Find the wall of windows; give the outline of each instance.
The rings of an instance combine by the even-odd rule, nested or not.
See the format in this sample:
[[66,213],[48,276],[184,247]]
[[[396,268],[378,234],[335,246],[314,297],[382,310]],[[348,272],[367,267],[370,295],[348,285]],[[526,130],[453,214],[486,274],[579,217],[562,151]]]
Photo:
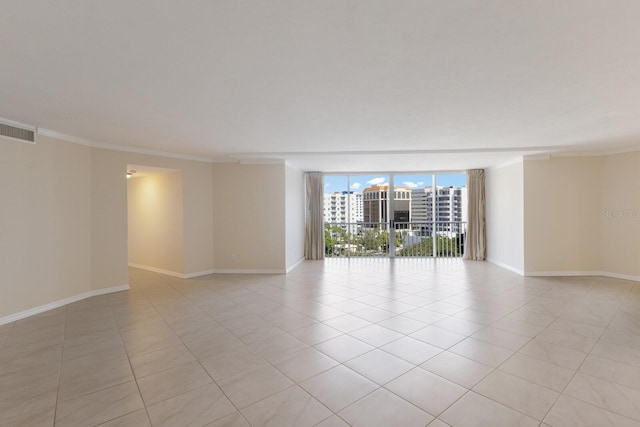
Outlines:
[[410,174],[332,175],[325,176],[324,207],[325,237],[325,256],[443,256],[456,257],[462,255],[466,233],[467,210],[466,173],[439,174]]

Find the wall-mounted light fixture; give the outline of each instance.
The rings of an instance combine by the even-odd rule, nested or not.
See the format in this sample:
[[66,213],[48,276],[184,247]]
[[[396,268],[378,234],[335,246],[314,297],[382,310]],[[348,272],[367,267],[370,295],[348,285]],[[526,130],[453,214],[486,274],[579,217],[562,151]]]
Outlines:
[[131,178],[136,172],[135,170],[129,170],[126,175],[127,179]]

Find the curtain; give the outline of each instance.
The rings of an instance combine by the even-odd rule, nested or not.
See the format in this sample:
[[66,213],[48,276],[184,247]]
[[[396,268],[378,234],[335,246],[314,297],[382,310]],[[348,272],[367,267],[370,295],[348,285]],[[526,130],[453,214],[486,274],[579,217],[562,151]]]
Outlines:
[[320,260],[324,259],[324,250],[323,209],[323,176],[321,172],[309,172],[305,174],[306,199],[305,245],[304,254],[306,259],[315,260]]
[[469,260],[485,260],[486,256],[486,231],[485,208],[485,172],[481,169],[467,170],[468,198],[468,215],[467,234],[464,253],[464,259]]

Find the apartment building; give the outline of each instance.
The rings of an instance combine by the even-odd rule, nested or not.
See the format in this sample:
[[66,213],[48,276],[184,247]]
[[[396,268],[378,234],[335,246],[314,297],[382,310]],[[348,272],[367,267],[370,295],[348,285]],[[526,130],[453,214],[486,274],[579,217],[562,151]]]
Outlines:
[[363,194],[352,191],[338,191],[340,192],[324,193],[324,212],[323,214],[325,223],[346,223],[348,222],[355,223],[363,221]]
[[433,229],[433,221],[439,224],[438,230],[452,231],[457,232],[460,228],[460,223],[467,223],[467,187],[449,187],[435,186],[435,192],[433,187],[428,187],[411,190],[411,201],[412,223],[425,223],[425,230],[429,232]]

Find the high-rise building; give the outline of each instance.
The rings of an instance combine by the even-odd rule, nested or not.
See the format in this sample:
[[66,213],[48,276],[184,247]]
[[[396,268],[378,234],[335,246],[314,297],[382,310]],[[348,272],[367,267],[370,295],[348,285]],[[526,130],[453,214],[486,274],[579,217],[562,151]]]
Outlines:
[[432,227],[432,222],[436,221],[436,231],[446,231],[457,232],[461,229],[458,223],[467,221],[467,187],[443,187],[437,186],[435,190],[435,218],[434,215],[434,191],[432,187],[417,189],[412,190],[411,206],[412,214],[412,222],[417,223],[425,223],[425,230],[431,233]]
[[325,223],[355,223],[363,221],[363,194],[350,191],[341,191],[343,192],[324,193],[324,210],[323,214]]
[[393,219],[388,216],[388,199],[389,185],[374,185],[363,190],[363,212],[364,222],[380,223],[387,222],[392,219],[396,222],[411,222],[411,202],[412,192],[408,187],[398,186],[394,186],[394,210]]

